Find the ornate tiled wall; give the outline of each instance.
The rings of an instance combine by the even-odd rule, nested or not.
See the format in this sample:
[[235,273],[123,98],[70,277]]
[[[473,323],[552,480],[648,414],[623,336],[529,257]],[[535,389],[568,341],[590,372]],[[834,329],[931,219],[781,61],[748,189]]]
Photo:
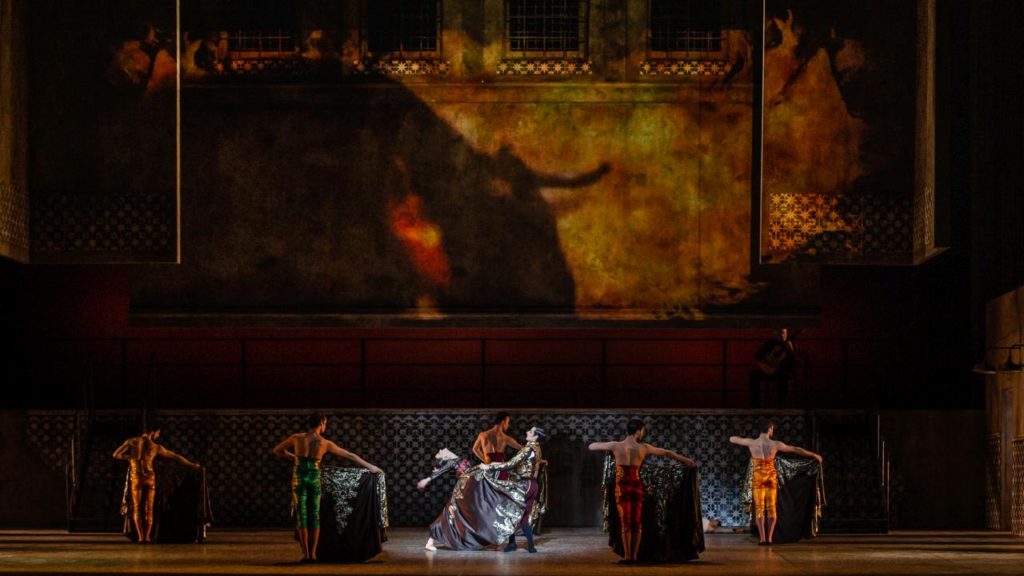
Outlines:
[[1012,488],[1013,492],[1011,518],[1011,530],[1015,536],[1024,537],[1024,439],[1015,439],[1012,444]]
[[654,59],[643,61],[640,66],[640,76],[724,76],[732,71],[732,63],[722,60],[685,60]]
[[29,68],[26,56],[27,34],[25,23],[27,2],[2,2],[0,6],[0,256],[27,262],[30,248],[29,227],[29,209],[26,170],[28,156],[26,142],[28,131],[27,121],[28,95],[26,73]]
[[[157,415],[164,445],[206,466],[217,526],[280,526],[288,524],[290,463],[271,456],[275,444],[302,427],[305,412],[227,412],[192,414],[180,413]],[[467,455],[476,433],[487,425],[489,412],[416,412],[332,414],[326,435],[388,471],[392,522],[396,526],[423,526],[432,521],[448,497],[454,478],[446,478],[422,493],[415,489],[416,481],[430,472],[433,454],[442,446]],[[745,525],[748,517],[738,499],[746,464],[745,454],[727,442],[730,435],[753,433],[757,417],[749,414],[721,413],[682,414],[670,413],[646,416],[650,442],[678,451],[699,460],[704,514],[727,525]],[[571,474],[585,483],[593,472],[593,492],[583,491],[575,481],[562,484],[573,493],[552,493],[552,507],[582,494],[593,494],[594,502],[585,502],[598,518],[601,456],[585,451],[588,442],[620,437],[630,414],[583,412],[514,412],[511,433],[521,437],[529,426],[541,425],[552,434],[546,448],[552,476]],[[121,413],[98,417],[89,477],[116,486],[123,476],[123,464],[108,457],[138,417]],[[66,414],[33,413],[28,420],[29,434],[54,471],[63,471],[65,450],[74,426],[73,418]],[[779,436],[794,443],[804,443],[805,418],[800,414],[775,417]],[[843,461],[829,458],[827,466],[838,471],[844,467]],[[834,481],[843,475],[835,471],[829,475]]]
[[878,197],[870,195],[842,195],[776,193],[769,195],[768,248],[772,253],[798,254],[813,256],[844,255],[855,257],[890,254],[897,255],[912,253],[913,244],[913,212],[909,199]]
[[33,260],[43,262],[104,261],[175,261],[177,248],[177,201],[174,191],[159,191],[139,193],[117,192],[92,194],[34,191],[31,204],[32,221],[36,223],[33,230],[32,243]]
[[7,182],[0,181],[0,254],[4,254],[4,246],[9,247],[10,256],[27,255],[29,251],[29,204],[27,191]]

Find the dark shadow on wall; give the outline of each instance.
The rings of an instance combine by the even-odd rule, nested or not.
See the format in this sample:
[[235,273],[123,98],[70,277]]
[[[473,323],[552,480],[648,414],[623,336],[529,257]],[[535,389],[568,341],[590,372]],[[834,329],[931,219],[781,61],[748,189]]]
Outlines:
[[578,187],[595,183],[607,170],[606,165],[580,175],[549,176],[535,172],[509,148],[491,155],[476,148],[403,84],[385,78],[328,86],[208,86],[185,89],[182,98],[182,265],[175,267],[149,267],[134,275],[132,301],[134,311],[377,311],[388,313],[425,308],[446,311],[534,311],[572,313],[575,305],[575,284],[559,242],[554,215],[541,194],[541,187]]

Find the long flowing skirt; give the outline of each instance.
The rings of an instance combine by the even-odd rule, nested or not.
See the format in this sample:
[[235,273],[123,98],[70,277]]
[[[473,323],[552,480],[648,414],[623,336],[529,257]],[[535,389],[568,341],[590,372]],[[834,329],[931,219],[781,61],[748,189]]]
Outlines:
[[[641,516],[642,535],[637,560],[647,562],[678,562],[696,559],[705,548],[701,510],[699,476],[696,469],[676,464],[660,464],[646,463],[640,469],[639,475],[644,488]],[[615,501],[615,463],[613,458],[607,456],[604,469],[604,528],[609,538],[609,544],[617,555],[624,556],[625,552],[621,537],[621,521]]]
[[322,562],[365,562],[382,552],[382,544],[387,540],[388,514],[386,492],[386,482],[384,474],[374,474],[362,468],[346,468],[323,465],[321,473],[322,495],[320,525],[321,529],[317,552],[318,559]]
[[[430,527],[430,535],[436,545],[456,550],[477,550],[486,547],[505,543],[512,534],[517,531],[526,509],[527,493],[530,487],[530,480],[513,478],[501,479],[497,472],[471,469],[459,476],[448,503]],[[546,508],[546,479],[543,473],[539,479],[539,495],[531,511],[530,524],[536,529]]]
[[[208,493],[205,469],[195,470],[174,462],[156,462],[154,468],[156,479],[155,496],[151,537],[157,543],[181,543],[200,542],[205,539],[207,529],[212,522],[212,517]],[[132,519],[133,515],[130,480],[126,475],[125,488],[120,512],[124,517],[124,535],[135,542],[139,539]]]
[[[776,524],[773,535],[773,543],[788,543],[807,538],[814,538],[817,534],[822,510],[826,503],[821,465],[814,459],[778,456],[774,461],[778,479],[776,513]],[[743,487],[741,499],[748,505],[752,502],[752,470],[749,466]],[[756,535],[758,531],[752,513],[751,518],[752,532]]]

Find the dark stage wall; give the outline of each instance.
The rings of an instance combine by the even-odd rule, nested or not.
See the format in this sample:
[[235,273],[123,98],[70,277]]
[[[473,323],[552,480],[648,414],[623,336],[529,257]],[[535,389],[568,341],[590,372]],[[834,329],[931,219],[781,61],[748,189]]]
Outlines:
[[[32,408],[74,408],[83,406],[82,391],[91,383],[97,408],[215,408],[340,406],[401,408],[424,407],[745,407],[752,353],[778,319],[759,319],[763,328],[569,329],[460,329],[242,328],[148,328],[131,326],[128,311],[128,267],[24,267],[8,263],[0,267],[5,295],[2,304],[15,344],[4,349],[7,387],[18,389],[16,406]],[[810,326],[797,335],[809,360],[794,391],[794,407],[981,407],[982,397],[971,383],[967,309],[950,304],[963,300],[965,279],[957,273],[958,261],[942,257],[917,269],[822,269],[825,300],[820,318],[802,320]]]

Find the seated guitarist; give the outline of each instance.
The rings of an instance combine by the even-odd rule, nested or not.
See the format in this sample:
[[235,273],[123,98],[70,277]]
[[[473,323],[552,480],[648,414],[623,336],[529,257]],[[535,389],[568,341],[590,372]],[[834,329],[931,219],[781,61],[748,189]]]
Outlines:
[[778,407],[783,407],[787,404],[788,388],[794,377],[797,362],[796,349],[793,341],[789,339],[789,332],[787,328],[780,328],[772,338],[765,341],[755,354],[754,358],[757,368],[751,371],[750,378],[751,408],[762,408],[761,390],[763,385],[775,383],[778,391]]

